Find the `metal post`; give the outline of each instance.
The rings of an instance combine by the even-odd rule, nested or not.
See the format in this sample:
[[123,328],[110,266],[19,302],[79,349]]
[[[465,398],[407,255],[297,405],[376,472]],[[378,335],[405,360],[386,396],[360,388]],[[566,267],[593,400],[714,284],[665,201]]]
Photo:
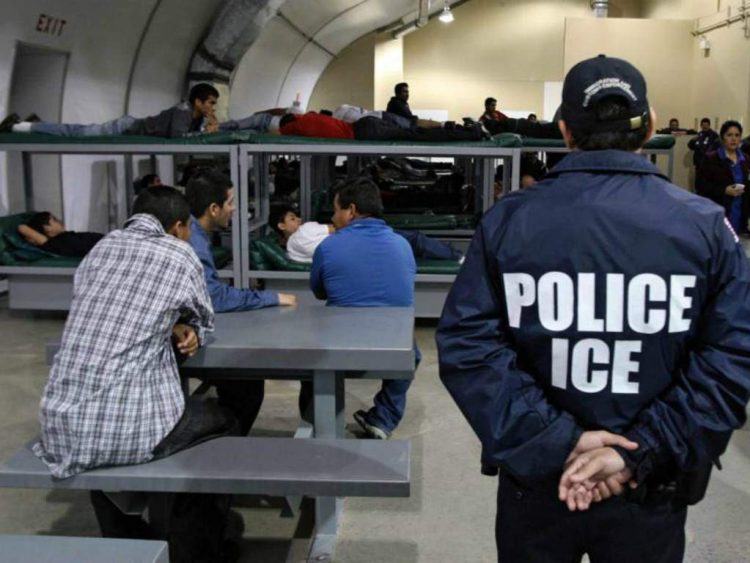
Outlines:
[[311,210],[312,175],[312,157],[308,155],[303,155],[300,159],[300,209],[303,220],[310,220]]
[[[344,375],[328,370],[316,370],[314,374],[313,384],[314,392],[314,438],[344,438]],[[333,558],[340,515],[343,504],[343,500],[335,497],[317,497],[315,510],[316,524],[315,536],[308,557],[308,561],[329,561]]]
[[[231,180],[232,184],[235,188],[237,203],[232,218],[232,259],[233,283],[235,287],[244,287],[242,277],[244,267],[245,255],[241,229],[243,213],[241,211],[247,207],[242,205],[243,199],[241,195],[243,191],[242,184],[242,176],[239,154],[240,154],[240,146],[232,146],[229,151]],[[247,178],[247,174],[244,174],[244,178]]]
[[31,153],[25,151],[21,153],[22,159],[24,193],[26,211],[34,211],[34,206],[33,181],[33,176],[31,160]]
[[[237,203],[232,222],[238,227],[233,226],[233,255],[235,283],[239,288],[250,288],[249,270],[241,257],[249,248],[249,220],[248,216],[249,182],[249,159],[253,158],[246,149],[247,145],[239,145],[237,154],[232,150],[233,155],[238,159],[238,170],[239,178],[232,179],[237,189]],[[257,186],[258,178],[256,169],[255,180]],[[239,270],[239,285],[236,284]]]

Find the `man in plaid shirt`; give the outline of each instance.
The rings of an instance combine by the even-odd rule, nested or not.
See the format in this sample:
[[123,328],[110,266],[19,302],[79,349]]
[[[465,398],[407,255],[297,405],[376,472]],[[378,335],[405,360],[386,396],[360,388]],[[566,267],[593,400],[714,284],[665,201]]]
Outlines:
[[[42,438],[33,450],[49,467],[53,477],[65,478],[94,467],[134,464],[169,455],[205,439],[232,432],[236,423],[231,416],[212,402],[183,396],[172,340],[180,353],[192,355],[204,341],[205,332],[213,330],[214,314],[205,283],[201,263],[187,242],[191,233],[188,203],[174,188],[158,187],[145,189],[135,202],[134,213],[122,229],[109,234],[93,248],[75,272],[73,303],[64,330],[60,352],[56,355],[41,403]],[[216,550],[221,540],[229,500],[214,495],[155,495],[172,503],[167,519],[185,534],[169,534],[172,560],[192,560],[196,550]],[[104,536],[147,537],[150,533],[142,519],[121,514],[102,492],[92,491],[92,501]],[[197,528],[208,513],[218,523],[214,531],[199,531],[174,524],[186,515]]]

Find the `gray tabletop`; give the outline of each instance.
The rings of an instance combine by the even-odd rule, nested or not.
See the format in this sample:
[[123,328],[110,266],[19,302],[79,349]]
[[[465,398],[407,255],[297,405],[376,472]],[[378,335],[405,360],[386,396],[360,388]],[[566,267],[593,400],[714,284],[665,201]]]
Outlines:
[[187,368],[223,368],[333,370],[414,371],[414,308],[352,308],[328,307],[320,304],[291,307],[274,307],[254,311],[218,314],[216,318],[215,331],[209,336],[207,344],[183,364]]

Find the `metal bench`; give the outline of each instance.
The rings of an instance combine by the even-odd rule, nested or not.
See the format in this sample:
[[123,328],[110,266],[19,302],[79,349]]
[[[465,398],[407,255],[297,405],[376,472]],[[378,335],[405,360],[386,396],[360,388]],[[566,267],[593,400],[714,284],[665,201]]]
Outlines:
[[116,561],[120,563],[169,563],[168,547],[165,541],[135,540],[46,536],[0,535],[0,561],[44,563],[98,563]]
[[11,459],[0,465],[0,488],[76,489],[109,491],[178,492],[207,493],[324,496],[348,496],[407,497],[410,492],[410,441],[341,440],[337,439],[293,440],[282,438],[259,438],[223,437],[200,444],[166,458],[144,464],[94,469],[63,480],[52,478],[46,465],[33,454],[30,442],[18,450]]

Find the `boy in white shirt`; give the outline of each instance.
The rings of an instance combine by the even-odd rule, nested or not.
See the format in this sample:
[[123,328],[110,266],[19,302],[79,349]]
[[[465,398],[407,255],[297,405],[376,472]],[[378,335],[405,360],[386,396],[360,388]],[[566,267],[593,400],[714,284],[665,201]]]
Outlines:
[[[304,222],[291,207],[280,207],[272,212],[269,223],[272,227],[283,239],[286,245],[287,254],[291,260],[304,263],[312,263],[313,255],[318,245],[327,237],[335,232],[335,226],[328,224],[323,224],[313,221]],[[418,231],[401,231],[393,229],[396,233],[405,238],[411,245],[416,258],[441,259],[452,260],[463,263],[463,254],[444,242],[430,238]]]

